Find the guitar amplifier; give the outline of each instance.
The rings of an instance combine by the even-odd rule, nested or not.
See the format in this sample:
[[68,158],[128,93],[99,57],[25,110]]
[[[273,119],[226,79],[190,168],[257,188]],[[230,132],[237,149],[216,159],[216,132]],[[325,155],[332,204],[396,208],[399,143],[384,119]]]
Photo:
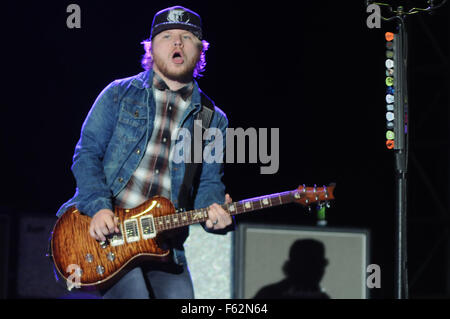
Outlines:
[[98,298],[97,295],[74,290],[70,295],[64,282],[56,281],[53,264],[50,258],[46,256],[50,235],[56,220],[56,216],[51,216],[40,214],[22,213],[18,221],[18,241],[17,250],[15,256],[17,263],[15,291],[15,298],[22,298],[75,299],[81,298],[85,299]]
[[[362,299],[369,298],[369,291],[366,285],[367,274],[366,269],[369,257],[369,231],[362,229],[346,229],[323,227],[300,227],[260,224],[240,223],[236,231],[235,259],[234,298],[301,298]],[[316,291],[304,287],[319,287]]]

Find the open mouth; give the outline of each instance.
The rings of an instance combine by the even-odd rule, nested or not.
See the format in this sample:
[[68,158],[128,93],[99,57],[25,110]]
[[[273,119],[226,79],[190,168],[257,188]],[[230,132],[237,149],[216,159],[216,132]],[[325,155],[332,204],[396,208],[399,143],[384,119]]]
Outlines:
[[177,51],[173,53],[172,57],[172,61],[176,64],[182,64],[184,61],[182,54],[179,52]]

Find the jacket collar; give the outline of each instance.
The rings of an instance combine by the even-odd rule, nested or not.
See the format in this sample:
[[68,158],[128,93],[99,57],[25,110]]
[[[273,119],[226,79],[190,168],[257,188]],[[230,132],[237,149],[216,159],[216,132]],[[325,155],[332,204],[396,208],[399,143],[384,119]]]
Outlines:
[[151,68],[150,70],[142,72],[135,76],[131,83],[134,86],[139,89],[151,88],[152,84],[153,76],[153,71]]
[[[149,69],[151,70],[144,71],[135,76],[136,77],[132,80],[131,85],[132,85],[139,89],[149,89],[152,87],[154,74],[153,69]],[[198,112],[200,110],[201,106],[201,99],[198,84],[195,80],[193,80],[194,86],[192,94],[191,104],[196,111],[194,114]]]
[[[187,84],[178,90],[176,91],[171,91],[177,94],[185,101],[192,95],[194,85],[192,80],[191,82]],[[161,91],[170,90],[166,83],[158,74],[159,73],[154,73],[153,79],[152,83],[154,88]]]

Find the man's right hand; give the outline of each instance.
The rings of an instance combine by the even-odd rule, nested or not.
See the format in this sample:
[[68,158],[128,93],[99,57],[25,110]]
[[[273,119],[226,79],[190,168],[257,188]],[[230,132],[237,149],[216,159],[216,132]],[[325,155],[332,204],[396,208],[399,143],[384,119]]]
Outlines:
[[115,232],[119,233],[120,231],[118,227],[118,219],[111,210],[107,209],[102,209],[96,213],[93,217],[91,221],[89,230],[90,236],[99,241],[106,241],[106,236]]

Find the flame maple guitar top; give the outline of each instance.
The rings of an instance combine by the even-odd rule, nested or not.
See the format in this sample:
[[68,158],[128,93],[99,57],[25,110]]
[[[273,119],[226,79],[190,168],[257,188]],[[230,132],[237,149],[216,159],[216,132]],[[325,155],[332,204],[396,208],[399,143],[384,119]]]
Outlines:
[[[74,272],[74,268],[69,266],[74,265],[80,268],[82,272],[80,277],[82,286],[97,286],[117,275],[128,266],[132,266],[135,259],[147,258],[149,259],[168,260],[169,250],[161,249],[158,244],[158,237],[130,242],[125,239],[126,235],[122,225],[123,244],[115,246],[109,244],[103,249],[99,242],[90,236],[89,231],[91,217],[82,214],[74,207],[70,207],[58,220],[53,230],[51,245],[53,259],[59,274],[67,280]],[[121,222],[128,220],[138,220],[142,217],[149,215],[156,217],[174,214],[176,210],[170,200],[160,196],[155,196],[136,208],[128,209],[116,208],[115,213]],[[141,223],[136,223],[137,227],[141,227]]]

